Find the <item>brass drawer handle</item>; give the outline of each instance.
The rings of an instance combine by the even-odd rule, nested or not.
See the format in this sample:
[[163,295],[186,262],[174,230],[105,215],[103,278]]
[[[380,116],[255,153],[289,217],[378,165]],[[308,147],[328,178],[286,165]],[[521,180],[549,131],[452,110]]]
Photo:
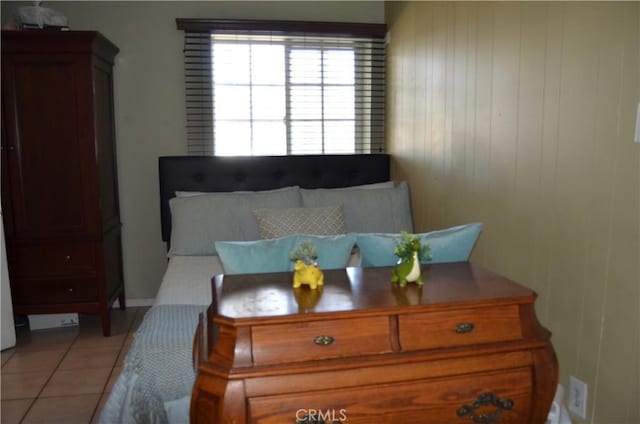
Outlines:
[[335,340],[332,336],[322,335],[314,338],[314,343],[317,345],[325,346],[326,345],[331,345]]
[[73,288],[69,288],[66,290],[70,293],[73,293],[74,289]]
[[[514,406],[513,400],[506,398],[501,400],[500,398],[493,393],[488,392],[481,395],[469,405],[464,404],[456,410],[457,415],[462,418],[467,416],[470,417],[473,423],[484,424],[489,424],[499,421],[504,410],[512,410]],[[493,406],[497,408],[495,411],[489,412],[484,412],[476,415],[475,410],[484,406]]]
[[472,332],[474,328],[474,324],[472,323],[458,323],[456,327],[456,333],[461,334],[468,333]]
[[66,260],[64,261],[68,261],[66,262],[70,261],[71,257],[70,255],[66,255],[64,259]]

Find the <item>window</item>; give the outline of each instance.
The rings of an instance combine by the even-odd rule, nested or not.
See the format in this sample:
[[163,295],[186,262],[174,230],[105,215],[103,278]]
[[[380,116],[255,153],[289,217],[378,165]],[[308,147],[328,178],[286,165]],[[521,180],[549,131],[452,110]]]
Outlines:
[[[377,36],[322,34],[311,32],[272,30],[286,28],[292,23],[261,21],[242,21],[239,29],[230,29],[233,23],[226,21],[207,21],[207,30],[186,30],[184,20],[178,20],[178,27],[185,30],[185,73],[187,100],[187,126],[189,150],[193,154],[248,155],[328,154],[382,152],[384,148],[384,32],[376,24]],[[343,34],[347,24],[314,24],[325,29],[337,25]],[[311,23],[296,23],[308,27]]]

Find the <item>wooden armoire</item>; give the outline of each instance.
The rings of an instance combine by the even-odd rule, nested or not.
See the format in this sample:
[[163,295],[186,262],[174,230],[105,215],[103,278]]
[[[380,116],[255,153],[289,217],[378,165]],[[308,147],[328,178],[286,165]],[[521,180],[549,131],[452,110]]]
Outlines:
[[115,144],[112,62],[119,49],[99,33],[91,31],[63,31],[31,30],[27,31],[2,31],[2,208],[7,248],[7,256],[14,311],[18,314],[47,314],[75,312],[100,315],[104,336],[110,336],[110,308],[117,297],[122,310],[125,306]]

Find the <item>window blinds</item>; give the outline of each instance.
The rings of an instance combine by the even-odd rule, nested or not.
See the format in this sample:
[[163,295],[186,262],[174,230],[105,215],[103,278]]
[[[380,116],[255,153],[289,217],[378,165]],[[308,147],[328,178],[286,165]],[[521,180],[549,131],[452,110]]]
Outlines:
[[386,30],[385,25],[276,21],[178,20],[178,28],[185,31],[184,53],[188,152],[192,154],[241,155],[266,155],[344,153],[376,153],[384,151],[385,59],[384,37]]

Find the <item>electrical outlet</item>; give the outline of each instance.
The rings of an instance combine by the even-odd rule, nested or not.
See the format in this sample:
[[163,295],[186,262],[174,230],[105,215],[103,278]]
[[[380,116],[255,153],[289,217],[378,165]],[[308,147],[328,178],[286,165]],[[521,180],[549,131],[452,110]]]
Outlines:
[[582,419],[586,419],[586,418],[588,387],[586,383],[570,375],[569,380],[569,410]]

